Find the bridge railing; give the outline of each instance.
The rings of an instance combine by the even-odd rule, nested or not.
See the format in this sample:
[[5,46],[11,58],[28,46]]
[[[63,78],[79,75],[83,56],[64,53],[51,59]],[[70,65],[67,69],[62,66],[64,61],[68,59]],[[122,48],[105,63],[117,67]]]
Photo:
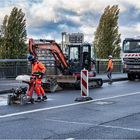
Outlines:
[[[31,64],[26,60],[28,59],[0,59],[0,78],[14,78],[18,75],[25,74],[30,74],[31,72]],[[42,60],[42,61],[47,68],[46,73],[46,74],[50,75],[49,74],[53,75],[51,74],[57,74],[59,72],[56,66],[56,64],[54,60]],[[102,74],[106,72],[107,64],[108,60],[106,59],[96,59],[96,70],[97,74]],[[115,59],[113,60],[114,64],[114,68],[113,72],[116,73],[121,73],[122,71],[122,63],[120,59]]]
[[[100,74],[106,73],[108,61],[108,59],[96,59],[96,71],[99,75]],[[120,59],[113,59],[113,64],[114,68],[113,69],[113,73],[122,73],[123,71],[122,60]]]
[[[26,60],[28,59],[0,59],[0,78],[14,78],[18,75],[25,74],[29,74],[30,76],[31,72],[31,64]],[[57,69],[55,63],[55,61],[53,60],[44,60],[43,62],[46,67],[47,67],[46,74],[57,74]]]

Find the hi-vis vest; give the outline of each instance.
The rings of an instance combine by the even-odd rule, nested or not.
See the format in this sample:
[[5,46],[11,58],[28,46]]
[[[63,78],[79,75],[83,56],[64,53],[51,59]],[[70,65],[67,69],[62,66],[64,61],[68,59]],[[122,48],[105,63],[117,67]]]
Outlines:
[[46,69],[45,66],[40,62],[38,61],[33,64],[32,65],[32,75],[34,72],[38,72],[45,73]]
[[111,58],[108,63],[108,67],[107,68],[108,70],[112,70],[113,68],[113,62]]

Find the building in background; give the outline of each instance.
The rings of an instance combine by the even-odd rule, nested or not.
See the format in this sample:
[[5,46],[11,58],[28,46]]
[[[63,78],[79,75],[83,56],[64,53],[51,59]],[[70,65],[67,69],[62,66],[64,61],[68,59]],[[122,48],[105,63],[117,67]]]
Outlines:
[[76,45],[84,43],[84,34],[82,33],[72,33],[62,32],[62,38],[61,47],[64,53],[65,52],[67,51],[67,45]]

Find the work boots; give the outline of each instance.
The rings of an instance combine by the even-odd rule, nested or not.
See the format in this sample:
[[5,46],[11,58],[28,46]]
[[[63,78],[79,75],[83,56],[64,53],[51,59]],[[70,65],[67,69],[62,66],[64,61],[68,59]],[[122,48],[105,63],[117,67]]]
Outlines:
[[43,96],[42,101],[43,101],[47,100],[47,96],[45,96],[47,95]]
[[47,100],[47,96],[46,95],[42,97],[42,100],[40,96],[38,96],[36,101],[39,102]]
[[38,96],[36,101],[39,102],[41,102],[41,98],[42,97]]

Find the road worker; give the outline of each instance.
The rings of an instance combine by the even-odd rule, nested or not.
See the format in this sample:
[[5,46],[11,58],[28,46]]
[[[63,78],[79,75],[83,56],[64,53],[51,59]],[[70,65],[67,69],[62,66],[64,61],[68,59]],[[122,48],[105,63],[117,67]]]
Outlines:
[[112,55],[109,55],[108,59],[109,58],[108,62],[107,71],[107,76],[109,79],[109,84],[112,84],[112,78],[113,64]]
[[[32,65],[32,75],[36,76],[35,85],[35,91],[38,97],[37,96],[37,101],[41,102],[39,101],[44,100],[48,99],[47,98],[47,96],[46,96],[43,88],[42,87],[42,82],[43,74],[45,73],[46,69],[44,65],[39,61],[35,58],[33,57],[35,56],[31,55],[28,57],[29,62],[30,61]],[[42,95],[42,100],[41,98]]]

